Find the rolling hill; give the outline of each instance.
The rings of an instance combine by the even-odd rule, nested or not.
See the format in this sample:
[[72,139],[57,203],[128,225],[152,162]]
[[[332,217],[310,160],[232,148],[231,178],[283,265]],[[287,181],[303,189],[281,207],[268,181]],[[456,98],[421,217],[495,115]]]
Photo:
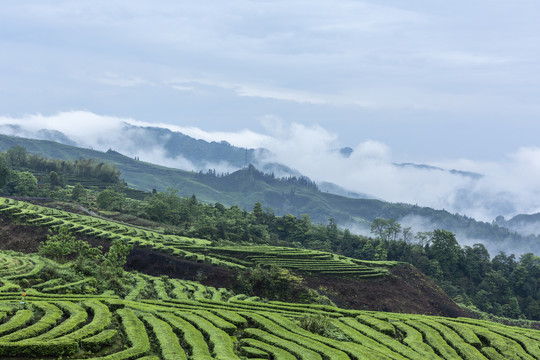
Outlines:
[[[38,358],[87,359],[213,359],[231,360],[250,359],[340,359],[345,360],[374,359],[540,359],[540,331],[514,327],[455,315],[462,315],[437,287],[408,265],[386,262],[355,262],[345,257],[299,249],[245,246],[215,247],[203,240],[161,234],[154,231],[11,199],[0,198],[3,232],[10,241],[2,243],[2,247],[21,249],[19,239],[23,239],[31,253],[45,236],[48,228],[67,227],[89,241],[108,243],[120,238],[137,246],[130,260],[130,266],[145,272],[123,272],[124,289],[104,287],[95,276],[83,272],[72,262],[59,263],[37,255],[10,251],[0,251],[0,356],[5,359]],[[373,310],[358,310],[328,305],[265,300],[257,296],[236,293],[227,288],[248,267],[268,260],[280,262],[280,266],[294,266],[309,284],[329,293],[343,291],[347,298],[365,294],[360,304],[375,306]],[[440,316],[419,315],[414,312],[426,313]]]
[[[409,264],[393,261],[368,261],[327,252],[294,247],[225,242],[176,235],[164,227],[129,224],[99,216],[76,205],[39,198],[30,198],[34,203],[10,198],[0,198],[0,272],[0,358],[125,359],[157,360],[162,359],[317,359],[484,359],[515,358],[540,359],[539,336],[536,330],[512,327],[471,318],[472,313],[457,306],[435,283]],[[178,175],[184,173],[191,183],[231,197],[250,196],[292,209],[328,206],[324,211],[345,210],[366,222],[378,214],[395,215],[402,214],[453,216],[431,209],[401,204],[390,204],[377,200],[353,199],[321,192],[309,179],[293,177],[282,179],[260,172],[253,165],[230,174],[184,172],[143,163],[110,150],[95,159],[131,167],[134,175],[139,165],[159,178],[158,169]],[[71,243],[50,235],[67,228],[81,242],[102,248],[103,256],[83,249],[76,258],[59,256]],[[126,271],[113,266],[119,243],[135,247],[126,259]],[[49,252],[39,252],[62,263],[36,255],[43,246],[50,243]],[[58,154],[71,152],[68,147],[55,149]]]
[[13,146],[24,146],[28,152],[54,158],[75,160],[79,158],[91,158],[116,165],[129,186],[144,191],[176,189],[181,196],[190,196],[195,194],[199,200],[209,203],[221,203],[227,206],[237,205],[241,208],[251,210],[255,202],[260,202],[264,208],[269,208],[278,215],[292,214],[296,216],[308,214],[314,222],[326,224],[331,217],[341,226],[368,231],[370,223],[376,218],[396,219],[406,225],[411,219],[426,226],[428,230],[443,228],[455,233],[458,239],[463,242],[483,242],[493,255],[501,251],[508,251],[510,243],[512,251],[518,253],[527,252],[540,253],[540,240],[534,235],[524,236],[496,224],[480,222],[466,216],[409,204],[390,203],[375,199],[351,198],[320,191],[316,185],[308,179],[301,177],[277,178],[259,171],[252,165],[229,174],[217,174],[211,171],[205,173],[169,168],[133,159],[112,150],[105,152],[80,148],[51,141],[37,140],[0,135],[0,151],[4,151]]

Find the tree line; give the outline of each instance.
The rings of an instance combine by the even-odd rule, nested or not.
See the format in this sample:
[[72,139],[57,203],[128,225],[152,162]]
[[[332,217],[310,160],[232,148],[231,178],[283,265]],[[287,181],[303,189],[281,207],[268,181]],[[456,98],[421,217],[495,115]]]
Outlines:
[[143,202],[128,201],[123,195],[110,190],[103,191],[98,197],[98,205],[103,209],[118,210],[169,225],[167,231],[174,234],[211,240],[218,244],[266,244],[278,246],[291,246],[332,252],[350,257],[367,260],[390,260],[410,263],[431,278],[458,302],[500,316],[540,320],[540,257],[530,253],[518,257],[501,252],[492,258],[484,245],[460,246],[452,232],[441,229],[425,232],[413,232],[411,228],[403,227],[394,219],[375,219],[371,225],[371,236],[357,235],[346,229],[339,228],[333,218],[326,224],[314,224],[308,215],[297,217],[291,215],[277,216],[269,209],[264,209],[258,201],[250,212],[236,206],[226,207],[220,203],[212,204],[201,203],[196,197],[180,197],[174,189],[163,192],[155,192]]
[[56,196],[50,192],[63,187],[67,179],[87,182],[91,181],[101,185],[123,184],[120,178],[120,171],[113,165],[91,159],[78,159],[74,161],[48,158],[35,154],[29,154],[25,148],[20,146],[15,146],[0,154],[0,188],[3,195],[32,196]]

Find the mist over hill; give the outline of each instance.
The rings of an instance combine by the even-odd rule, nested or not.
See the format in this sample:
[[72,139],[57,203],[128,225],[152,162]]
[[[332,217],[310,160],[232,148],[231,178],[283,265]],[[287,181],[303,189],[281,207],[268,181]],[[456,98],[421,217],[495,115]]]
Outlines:
[[[339,194],[383,199],[387,201],[417,204],[464,214],[485,221],[491,221],[498,215],[509,217],[521,213],[531,213],[537,210],[535,201],[528,194],[530,185],[506,187],[500,177],[515,173],[498,167],[464,162],[433,164],[393,161],[390,147],[378,141],[364,140],[353,146],[341,144],[335,135],[318,126],[310,127],[294,123],[288,124],[267,120],[267,134],[256,133],[249,130],[234,132],[209,132],[193,127],[184,127],[155,123],[143,123],[132,119],[107,116],[81,111],[72,111],[49,116],[35,115],[17,119],[0,117],[0,133],[30,138],[57,141],[65,144],[103,151],[113,149],[129,157],[174,168],[196,171],[214,170],[219,174],[232,172],[251,164],[266,173],[273,174],[277,177],[306,176],[317,183],[326,191]],[[505,181],[512,183],[524,181],[521,177]]]
[[[378,199],[394,203],[412,204],[446,211],[490,223],[500,215],[508,219],[520,214],[533,214],[540,212],[540,194],[536,191],[537,185],[536,179],[540,173],[540,148],[523,148],[496,163],[475,162],[465,159],[428,164],[394,161],[390,147],[378,141],[366,140],[352,147],[342,145],[335,135],[318,126],[309,126],[268,121],[267,134],[256,133],[249,130],[234,132],[209,132],[193,127],[184,127],[155,123],[143,123],[132,119],[106,116],[83,111],[72,111],[49,116],[36,115],[19,118],[0,117],[0,133],[27,138],[49,140],[68,145],[105,152],[111,149],[130,158],[171,168],[205,173],[211,171],[218,175],[230,174],[252,164],[260,171],[279,177],[305,177],[317,184],[322,192],[356,198]],[[132,186],[145,187],[152,175],[134,176]],[[153,188],[161,188],[175,182],[155,179]],[[529,236],[530,230],[522,231],[515,226],[511,229]],[[228,199],[228,195],[220,194],[220,198]],[[185,185],[188,190],[193,185]]]
[[[265,173],[252,165],[230,173],[218,173],[214,170],[204,171],[188,171],[156,165],[123,155],[117,151],[109,150],[105,152],[71,146],[45,140],[38,140],[0,135],[0,152],[17,145],[25,147],[29,153],[36,153],[48,157],[74,160],[80,158],[91,158],[116,165],[129,186],[144,191],[164,191],[170,188],[176,189],[180,195],[188,197],[195,194],[199,200],[209,203],[221,203],[227,206],[236,205],[243,209],[250,211],[255,203],[259,202],[267,209],[278,215],[290,214],[299,217],[307,213],[315,223],[327,224],[330,218],[334,219],[339,226],[349,228],[355,233],[368,234],[371,222],[376,218],[396,219],[405,227],[410,227],[415,231],[430,231],[437,228],[443,228],[454,232],[462,245],[471,245],[475,243],[484,243],[493,256],[500,251],[519,254],[531,251],[540,254],[540,242],[537,236],[528,234],[521,235],[502,226],[488,222],[482,222],[469,217],[446,211],[404,203],[391,203],[368,197],[364,194],[351,194],[333,184],[324,184],[320,187],[307,177],[299,176],[279,177],[272,173]],[[229,147],[233,146],[220,144]]]
[[502,216],[497,217],[494,222],[499,226],[507,228],[520,234],[524,236],[529,236],[536,235],[540,234],[540,213],[536,213],[534,214],[520,214],[513,217],[507,220]]

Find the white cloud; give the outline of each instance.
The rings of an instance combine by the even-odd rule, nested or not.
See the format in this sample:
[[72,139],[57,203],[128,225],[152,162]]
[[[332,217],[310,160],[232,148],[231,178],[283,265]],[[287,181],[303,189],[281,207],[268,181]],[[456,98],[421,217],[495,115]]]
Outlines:
[[478,66],[503,65],[508,63],[511,61],[508,56],[504,56],[478,53],[469,53],[461,51],[443,51],[445,52],[417,54],[417,58],[422,58],[439,63],[443,65],[456,66]]
[[244,83],[235,81],[219,80],[217,75],[214,77],[205,77],[186,79],[177,79],[173,81],[169,81],[169,85],[176,90],[194,90],[196,86],[208,86],[228,90],[241,97],[247,97],[289,101],[299,103],[318,104],[345,103],[344,99],[339,100],[334,96],[289,88],[281,88],[259,84]]
[[172,88],[176,90],[183,91],[194,91],[195,89],[194,87],[190,86],[175,85],[171,85]]
[[249,97],[256,97],[279,100],[292,101],[300,103],[321,104],[329,102],[324,96],[305,92],[288,89],[275,89],[241,85],[235,90],[238,95]]
[[[28,136],[40,136],[35,132],[41,129],[58,130],[81,146],[102,150],[112,148],[129,156],[140,156],[142,160],[155,162],[163,165],[196,170],[194,165],[182,158],[172,159],[167,157],[162,147],[164,139],[149,139],[136,128],[124,129],[124,123],[139,126],[162,127],[208,141],[226,141],[234,145],[251,148],[266,148],[272,152],[272,157],[265,160],[282,163],[317,181],[329,181],[351,190],[364,193],[393,202],[413,203],[460,212],[484,220],[490,220],[499,214],[492,211],[506,210],[505,216],[517,212],[539,212],[540,194],[536,187],[540,176],[540,148],[523,148],[500,162],[486,163],[463,160],[433,164],[444,168],[465,170],[484,174],[482,178],[474,179],[438,170],[428,170],[411,167],[396,167],[393,163],[391,151],[387,145],[378,141],[368,140],[358,143],[349,159],[339,155],[339,136],[319,126],[308,126],[296,123],[288,123],[279,118],[269,115],[260,119],[267,130],[267,134],[258,133],[247,129],[236,132],[211,132],[197,128],[145,122],[129,119],[99,115],[83,111],[61,112],[53,116],[33,115],[17,119],[5,117],[0,118],[0,129],[7,133]],[[212,164],[226,172],[233,170],[225,164]],[[7,124],[17,124],[19,129],[10,129]],[[146,150],[141,154],[142,141]]]
[[450,170],[454,169],[479,173],[483,177],[477,178],[435,169],[424,169],[410,166],[400,167],[394,165],[390,148],[385,144],[371,139],[358,144],[349,158],[345,158],[336,151],[339,147],[338,136],[319,126],[306,126],[294,123],[287,125],[281,120],[274,118],[271,136],[258,144],[270,150],[275,156],[270,160],[280,162],[317,181],[329,181],[351,190],[369,194],[388,201],[416,204],[461,213],[489,222],[499,215],[511,216],[520,213],[531,213],[540,211],[540,192],[537,185],[540,180],[540,148],[522,148],[498,162],[482,162],[463,159],[455,162],[443,162],[431,164]]
[[186,127],[171,124],[161,123],[156,123],[137,121],[130,119],[126,119],[125,122],[136,126],[159,127],[182,133],[197,139],[201,139],[210,142],[217,142],[226,141],[239,147],[255,148],[268,141],[271,137],[246,129],[236,132],[205,131],[197,127],[190,126]]
[[[7,135],[16,135],[19,130],[10,130],[5,126],[11,124],[16,125],[22,129],[23,134],[33,134],[35,131],[43,129],[50,130],[57,130],[63,133],[82,146],[94,147],[107,150],[107,147],[121,139],[122,119],[114,116],[104,116],[85,111],[73,111],[69,112],[61,112],[51,116],[37,115],[29,115],[22,118],[0,117],[0,125]],[[107,141],[103,141],[103,136],[107,136]]]
[[[149,2],[86,0],[70,2],[28,0],[5,4],[0,15],[0,29],[9,34],[1,40],[4,52],[11,55],[0,58],[3,86],[0,107],[9,114],[79,108],[105,113],[128,114],[139,117],[169,119],[172,114],[184,114],[186,103],[199,105],[190,119],[199,126],[207,128],[219,121],[208,114],[218,106],[247,124],[253,117],[271,112],[292,118],[299,107],[307,122],[315,120],[322,123],[331,111],[339,114],[333,120],[336,131],[343,135],[350,131],[346,126],[361,132],[361,127],[352,123],[366,111],[378,111],[375,115],[399,122],[434,111],[442,111],[447,118],[455,114],[476,123],[475,114],[540,114],[536,95],[538,46],[535,38],[537,5],[527,2],[518,4],[502,1],[490,8],[459,1],[446,4],[414,1],[400,3],[392,2],[343,0],[310,2],[305,0],[273,1],[213,1],[182,3],[162,0],[159,6]],[[240,119],[246,108],[254,112],[262,105],[261,113]],[[208,85],[213,96],[198,89]],[[130,104],[133,98],[149,100]],[[415,111],[405,115],[395,109]],[[90,76],[76,76],[82,72]],[[186,79],[177,83],[173,79]]]
[[[149,161],[168,166],[196,170],[196,166],[181,157],[169,158],[163,148],[164,139],[152,139],[138,128],[126,128],[125,125],[162,127],[208,141],[226,141],[237,146],[269,149],[273,155],[265,161],[282,163],[317,181],[330,181],[352,191],[364,193],[389,201],[416,204],[465,214],[481,220],[490,221],[498,215],[510,216],[520,213],[540,212],[540,191],[537,184],[540,180],[540,147],[523,147],[496,162],[483,162],[461,159],[430,164],[443,168],[463,170],[483,174],[481,178],[469,177],[435,169],[428,170],[411,166],[394,166],[390,147],[382,142],[371,140],[363,141],[356,145],[351,156],[345,159],[339,152],[340,145],[338,135],[320,126],[308,126],[296,123],[288,123],[278,117],[268,115],[260,119],[269,132],[264,134],[245,129],[237,132],[211,132],[198,128],[143,122],[132,119],[100,115],[84,111],[61,112],[51,116],[31,115],[20,118],[0,117],[0,131],[8,134],[39,138],[41,129],[58,130],[82,146],[104,151],[111,148],[129,156],[140,156],[141,160]],[[226,163],[206,164],[223,172],[230,172],[235,169]]]
[[152,83],[145,80],[139,77],[133,76],[125,76],[120,74],[112,73],[106,73],[101,77],[97,78],[96,81],[105,84],[114,86],[127,87],[131,87],[141,85],[153,85]]

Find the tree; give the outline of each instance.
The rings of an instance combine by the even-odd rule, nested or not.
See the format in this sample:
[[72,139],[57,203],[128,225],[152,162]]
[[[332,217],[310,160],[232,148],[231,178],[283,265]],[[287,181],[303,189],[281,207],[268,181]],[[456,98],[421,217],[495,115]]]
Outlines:
[[77,183],[73,188],[71,194],[71,199],[75,201],[81,200],[86,198],[87,194],[86,189],[79,183]]
[[303,214],[296,222],[295,229],[291,239],[293,242],[302,243],[308,243],[313,232],[311,231],[312,227],[312,223],[310,218],[308,214]]
[[410,243],[414,235],[413,231],[412,231],[411,227],[407,227],[402,229],[402,240],[407,243]]
[[160,221],[168,224],[175,225],[187,224],[190,220],[191,214],[196,212],[197,202],[196,198],[186,199],[182,199],[178,194],[178,190],[170,188],[165,192],[160,192],[153,194],[147,202],[147,205],[145,211],[150,219]]
[[424,247],[430,244],[431,238],[433,234],[432,232],[417,232],[415,236],[414,237],[417,241],[420,246],[423,247]]
[[354,256],[355,251],[358,246],[359,242],[358,238],[352,236],[350,230],[346,229],[343,231],[343,235],[339,249],[338,248],[339,253],[343,254],[343,255],[351,257]]
[[11,166],[16,167],[20,167],[26,164],[27,156],[27,149],[21,146],[14,146],[7,150],[7,157]]
[[45,242],[41,242],[39,249],[39,254],[59,262],[64,262],[76,256],[76,262],[78,265],[82,264],[85,260],[96,261],[100,259],[101,255],[101,247],[96,248],[91,246],[86,242],[81,240],[77,240],[70,230],[68,226],[62,226],[55,230],[49,229],[49,233]]
[[381,241],[376,247],[375,250],[374,256],[374,260],[383,261],[387,260],[387,249],[384,242]]
[[62,180],[56,171],[51,171],[49,174],[49,182],[52,187],[57,187],[62,186]]
[[133,248],[133,245],[129,244],[127,239],[123,238],[119,239],[114,239],[104,260],[102,264],[102,268],[103,272],[108,273],[115,276],[123,276],[123,267],[127,262],[127,257]]
[[374,260],[375,256],[375,249],[374,247],[371,239],[367,239],[362,249],[358,248],[355,253],[355,257],[366,260]]
[[497,271],[489,271],[485,276],[479,286],[479,290],[480,289],[484,290],[492,295],[491,300],[493,302],[504,303],[508,301],[510,297],[512,292],[511,287],[508,280],[503,276],[501,272]]
[[12,181],[14,184],[13,190],[16,195],[27,196],[34,196],[37,192],[37,180],[33,174],[27,171],[23,172],[14,172]]
[[293,214],[289,214],[277,219],[278,220],[277,225],[277,230],[278,236],[282,239],[287,240],[291,240],[291,237],[296,233],[297,227],[297,219]]
[[452,273],[457,270],[457,266],[463,257],[463,252],[453,233],[449,231],[440,229],[435,229],[431,238],[431,246],[429,247],[428,256],[432,259],[437,259],[444,273]]
[[38,253],[42,256],[54,259],[56,262],[66,260],[68,256],[72,254],[75,251],[74,246],[75,237],[71,234],[69,228],[65,226],[61,226],[55,233],[51,228],[49,231],[46,242],[41,242]]
[[466,246],[464,250],[464,264],[467,275],[472,281],[476,284],[480,283],[485,276],[491,266],[489,254],[487,250],[483,244],[474,244],[473,247]]
[[158,194],[162,193],[157,193],[152,195],[152,196],[147,202],[145,211],[149,218],[155,220],[162,221],[160,222],[170,223],[169,215],[171,210],[169,204]]
[[540,281],[538,280],[540,277],[540,257],[537,256],[531,253],[527,253],[520,256],[519,264],[510,276],[516,294],[524,298],[531,296],[534,298],[538,299],[540,291]]
[[254,205],[252,212],[255,218],[257,223],[260,224],[264,223],[264,212],[262,206],[260,202],[256,202]]
[[11,168],[9,167],[8,162],[6,158],[7,157],[2,154],[0,154],[0,188],[3,188],[7,183],[9,179],[11,172]]
[[334,252],[337,248],[339,239],[338,235],[339,233],[337,225],[334,218],[330,218],[329,221],[328,225],[326,226],[327,232],[327,238],[331,245],[331,248]]
[[436,259],[431,259],[433,260],[428,260],[426,269],[424,270],[428,276],[430,276],[436,279],[441,280],[443,277],[443,275],[439,261]]
[[294,288],[298,287],[302,280],[302,278],[294,275],[287,270],[278,267],[272,266],[269,268],[265,268],[258,266],[245,272],[240,272],[237,278],[241,292],[248,294],[256,294],[261,297],[271,300],[289,301],[292,297]]
[[502,272],[506,278],[513,272],[517,265],[517,263],[515,259],[515,255],[508,256],[503,252],[501,252],[493,258],[491,263],[494,269]]
[[119,182],[120,172],[114,165],[109,164],[101,162],[102,163],[97,164],[95,168],[95,172],[94,176],[105,182],[111,183],[115,183]]
[[376,235],[380,239],[385,241],[396,240],[401,232],[401,225],[394,219],[387,219],[377,218],[372,222],[371,229],[371,233]]
[[505,316],[513,318],[517,318],[521,313],[521,311],[518,300],[515,296],[513,296],[509,299],[508,303],[502,306],[503,311]]
[[99,194],[97,198],[97,203],[98,207],[104,210],[117,211],[121,211],[125,206],[125,196],[122,194],[110,189],[106,189]]
[[479,307],[482,311],[484,311],[488,312],[492,310],[493,306],[493,305],[490,301],[490,294],[484,290],[479,290],[474,296],[474,304]]
[[525,313],[529,319],[538,320],[540,320],[540,305],[538,301],[533,299],[532,297],[528,297],[526,300],[527,305]]

